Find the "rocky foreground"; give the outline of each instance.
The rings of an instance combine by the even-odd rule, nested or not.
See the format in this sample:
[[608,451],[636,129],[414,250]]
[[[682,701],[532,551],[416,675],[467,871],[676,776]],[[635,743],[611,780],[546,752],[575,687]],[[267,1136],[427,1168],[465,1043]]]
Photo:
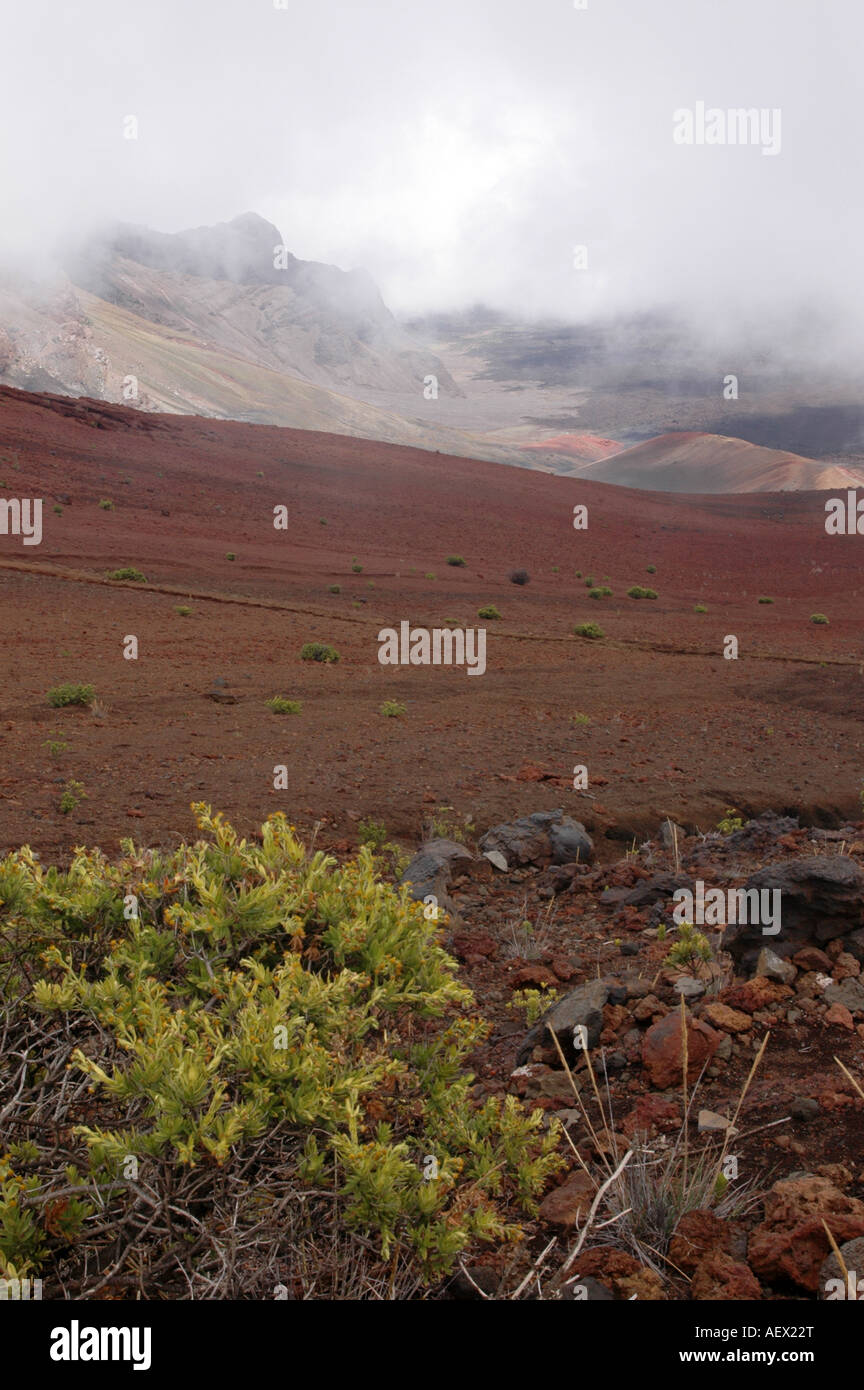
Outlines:
[[[446,911],[444,938],[493,1029],[474,1059],[477,1096],[514,1094],[565,1126],[571,1167],[541,1203],[533,1247],[514,1264],[500,1255],[463,1267],[449,1294],[477,1298],[524,1296],[648,1300],[830,1299],[852,1297],[864,1265],[864,1163],[860,1157],[864,1108],[864,824],[815,830],[769,813],[725,834],[690,835],[666,822],[659,835],[611,866],[595,867],[591,840],[580,823],[547,811],[490,830],[476,847],[441,839],[426,843],[403,875],[414,896]],[[768,936],[757,926],[679,927],[671,915],[675,890],[709,888],[778,889],[783,910],[780,931]]]

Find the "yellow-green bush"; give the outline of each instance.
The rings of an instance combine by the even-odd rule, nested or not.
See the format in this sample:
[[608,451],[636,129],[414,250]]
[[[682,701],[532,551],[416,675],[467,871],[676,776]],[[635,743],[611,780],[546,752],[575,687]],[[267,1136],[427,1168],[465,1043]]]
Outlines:
[[[42,962],[28,1007],[81,1023],[69,1060],[75,1075],[87,1074],[102,1123],[77,1123],[72,1132],[89,1152],[91,1189],[117,1186],[130,1155],[174,1174],[223,1170],[272,1134],[272,1161],[295,1175],[297,1186],[332,1193],[346,1228],[374,1238],[384,1259],[393,1250],[412,1252],[427,1279],[444,1272],[472,1239],[519,1238],[519,1209],[527,1213],[559,1164],[557,1127],[544,1134],[541,1111],[526,1114],[514,1097],[475,1102],[465,1062],[486,1031],[421,905],[376,877],[374,854],[365,847],[345,866],[320,851],[310,855],[282,814],[270,817],[255,840],[242,840],[222,817],[200,804],[194,808],[203,838],[166,855],[123,842],[123,860],[113,865],[98,851],[77,851],[68,872],[44,868],[26,848],[0,863],[0,920],[17,927],[16,940]],[[4,1241],[0,1226],[0,1253],[39,1262],[41,1250]],[[259,1158],[257,1182],[266,1185],[268,1175]]]

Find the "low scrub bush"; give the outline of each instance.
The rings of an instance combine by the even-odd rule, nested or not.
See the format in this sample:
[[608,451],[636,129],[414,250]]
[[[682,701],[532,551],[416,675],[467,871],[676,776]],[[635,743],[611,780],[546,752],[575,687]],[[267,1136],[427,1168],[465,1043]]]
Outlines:
[[587,622],[578,625],[574,627],[574,635],[580,636],[592,640],[596,640],[604,637],[604,631],[598,624],[591,622]]
[[72,705],[90,706],[95,698],[95,687],[90,684],[77,684],[67,682],[52,688],[47,693],[48,704],[56,708]]
[[[281,813],[269,818],[253,841],[241,839],[222,817],[196,805],[200,839],[168,852],[142,850],[126,839],[119,863],[79,848],[66,871],[47,868],[26,848],[0,861],[6,1054],[10,1062],[3,1142],[27,1139],[19,1160],[0,1152],[0,1253],[7,1266],[62,1266],[64,1292],[80,1298],[97,1287],[121,1296],[128,1286],[144,1297],[269,1297],[281,1276],[297,1298],[408,1296],[448,1271],[476,1243],[519,1240],[545,1186],[562,1167],[557,1123],[544,1132],[542,1111],[527,1112],[514,1096],[475,1099],[467,1059],[488,1032],[422,904],[380,880],[368,845],[347,865],[302,845]],[[35,1068],[26,1040],[38,1037],[40,1066]]]
[[305,661],[312,661],[324,663],[337,663],[340,659],[339,653],[331,645],[318,642],[310,642],[304,644],[301,650],[301,659]]

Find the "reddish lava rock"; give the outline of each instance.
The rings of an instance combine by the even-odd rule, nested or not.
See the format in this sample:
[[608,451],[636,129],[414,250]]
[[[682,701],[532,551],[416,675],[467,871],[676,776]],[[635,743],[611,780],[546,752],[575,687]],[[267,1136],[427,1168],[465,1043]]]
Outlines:
[[566,1231],[570,1230],[581,1219],[586,1217],[596,1192],[596,1185],[590,1175],[582,1169],[573,1170],[562,1184],[548,1193],[541,1203],[538,1214],[540,1220]]
[[790,987],[771,980],[763,976],[756,976],[749,980],[731,987],[723,991],[720,997],[723,1002],[732,1008],[750,1014],[761,1011],[792,995],[793,991]]
[[[651,1026],[645,1035],[642,1046],[642,1060],[652,1085],[662,1090],[676,1084],[681,1084],[683,1071],[683,1040],[680,1014],[676,1010]],[[686,1015],[687,1058],[687,1082],[695,1082],[706,1063],[710,1061],[720,1042],[720,1035],[701,1021]]]
[[827,1178],[807,1175],[776,1182],[765,1199],[765,1219],[751,1234],[748,1249],[748,1261],[755,1272],[765,1281],[788,1280],[812,1293],[817,1290],[819,1269],[831,1248],[824,1221],[838,1244],[864,1235],[864,1202],[845,1195]]
[[652,1137],[655,1132],[670,1133],[677,1131],[680,1127],[682,1118],[680,1105],[670,1098],[655,1094],[647,1094],[640,1097],[633,1109],[625,1116],[620,1126],[623,1133],[630,1137],[640,1134]]
[[478,956],[492,958],[497,952],[497,943],[490,935],[483,933],[461,933],[454,935],[450,948],[451,953],[458,959],[465,960],[470,956]]
[[662,1279],[654,1270],[639,1264],[635,1257],[626,1252],[609,1248],[600,1248],[580,1253],[575,1266],[580,1277],[593,1276],[613,1290],[619,1297],[626,1300],[636,1294],[639,1301],[663,1301],[665,1297]]
[[693,1276],[690,1288],[691,1299],[702,1301],[731,1301],[759,1299],[762,1293],[759,1283],[747,1265],[734,1259],[722,1250],[716,1249],[708,1253],[700,1263]]
[[694,1209],[684,1214],[678,1222],[670,1242],[668,1254],[671,1263],[686,1274],[691,1275],[708,1254],[715,1251],[730,1255],[735,1230],[709,1209]]

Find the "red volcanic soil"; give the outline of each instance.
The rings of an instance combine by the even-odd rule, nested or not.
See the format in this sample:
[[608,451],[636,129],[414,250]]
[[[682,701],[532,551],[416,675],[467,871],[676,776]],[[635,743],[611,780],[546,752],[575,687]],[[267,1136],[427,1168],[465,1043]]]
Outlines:
[[[285,809],[302,828],[322,819],[328,838],[356,836],[358,819],[371,816],[410,842],[435,806],[451,806],[484,828],[506,817],[560,806],[594,831],[602,857],[621,854],[620,842],[670,816],[691,827],[711,828],[725,808],[791,810],[821,824],[835,824],[855,811],[863,772],[862,539],[825,535],[823,494],[700,497],[648,493],[327,434],[172,416],[0,388],[0,496],[44,498],[44,537],[39,547],[1,535],[0,850],[28,842],[46,858],[92,842],[113,853],[120,838],[169,845],[193,832],[189,803],[206,799],[247,831],[273,810]],[[433,628],[447,619],[488,629],[487,672],[477,678],[456,667],[382,667],[378,661],[378,631],[402,621]],[[49,707],[46,691],[67,680],[96,686],[97,709]],[[338,666],[301,662],[302,643],[321,640],[339,649]],[[57,803],[67,779],[81,782],[87,797],[67,816]],[[304,702],[301,715],[277,717],[264,704],[275,693]],[[110,583],[105,572],[129,565],[145,572],[147,583]],[[600,622],[604,641],[577,639],[574,623]],[[575,763],[589,767],[589,795],[571,789]],[[614,597],[591,601],[583,577],[611,586]],[[378,708],[389,698],[407,706],[404,718],[384,718]],[[634,583],[658,590],[655,602],[625,596]],[[739,660],[723,660],[724,639],[733,633],[740,644]],[[589,507],[588,530],[573,529],[574,504]],[[492,603],[503,618],[478,625],[477,608]],[[276,765],[288,767],[288,790],[272,788]],[[507,579],[515,568],[528,569],[532,582],[520,588]],[[288,506],[288,530],[275,530],[273,508]],[[138,660],[124,660],[124,637],[138,637]],[[446,565],[449,554],[465,556],[464,569]],[[828,627],[809,622],[814,611],[828,615]]]
[[558,454],[563,454],[588,462],[603,460],[622,451],[623,446],[618,442],[587,434],[564,433],[546,438],[541,442],[526,444],[524,448],[536,451],[549,451]]

